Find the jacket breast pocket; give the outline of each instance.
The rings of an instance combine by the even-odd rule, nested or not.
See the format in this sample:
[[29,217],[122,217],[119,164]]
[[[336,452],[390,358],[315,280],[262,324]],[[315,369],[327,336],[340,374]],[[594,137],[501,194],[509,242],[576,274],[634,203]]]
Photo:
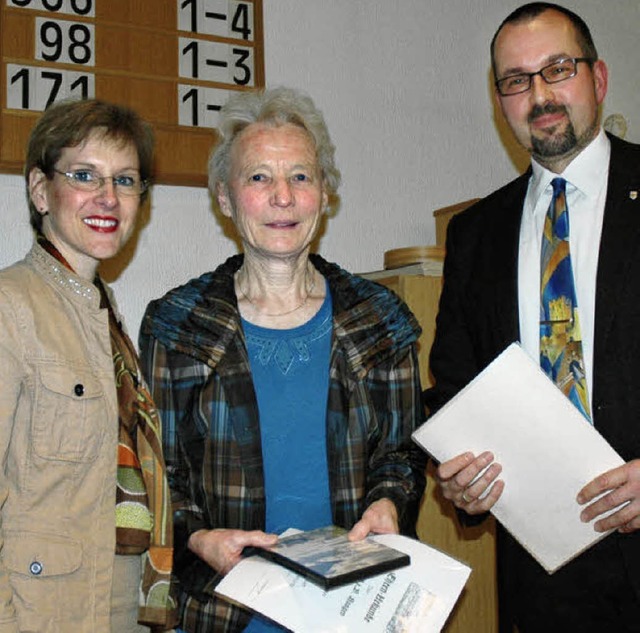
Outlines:
[[102,387],[99,381],[88,367],[71,367],[54,363],[38,365],[36,376],[34,416],[32,425],[33,447],[36,454],[45,459],[78,462],[92,461],[97,457],[102,441],[106,403]]

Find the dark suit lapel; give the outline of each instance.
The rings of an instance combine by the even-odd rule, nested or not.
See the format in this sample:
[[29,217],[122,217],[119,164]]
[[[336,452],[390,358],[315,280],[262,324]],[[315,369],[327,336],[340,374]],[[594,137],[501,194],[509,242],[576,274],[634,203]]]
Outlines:
[[624,304],[623,297],[632,290],[631,285],[637,285],[638,280],[630,279],[632,265],[640,255],[640,168],[638,152],[629,152],[619,140],[612,138],[612,151],[607,193],[598,264],[596,299],[596,314],[595,351],[604,350],[603,346],[617,308]]
[[506,346],[519,338],[518,281],[518,255],[523,206],[530,175],[529,172],[517,179],[501,201],[499,211],[493,216],[496,222],[493,232],[493,242],[491,246],[489,268],[493,273],[495,281],[492,292],[493,297],[492,302],[498,312],[495,316],[495,326],[499,324],[504,328],[502,332],[502,341]]

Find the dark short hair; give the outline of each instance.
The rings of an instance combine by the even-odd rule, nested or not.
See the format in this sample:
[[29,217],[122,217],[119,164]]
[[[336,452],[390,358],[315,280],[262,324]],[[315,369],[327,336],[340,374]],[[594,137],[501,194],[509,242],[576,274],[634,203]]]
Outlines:
[[[151,181],[153,174],[154,135],[150,125],[134,111],[128,107],[99,100],[89,99],[85,100],[62,101],[54,103],[45,111],[35,124],[28,141],[24,173],[27,185],[27,197],[29,206],[31,226],[37,231],[41,231],[43,218],[31,200],[29,189],[29,175],[34,168],[39,168],[49,180],[55,175],[54,169],[64,148],[75,147],[87,140],[95,132],[103,138],[124,144],[133,144],[137,151],[141,179]],[[141,203],[145,199],[148,192],[141,194]]]
[[594,61],[598,59],[598,54],[589,29],[584,20],[574,12],[566,8],[556,4],[547,2],[531,2],[518,8],[508,15],[499,26],[492,39],[490,47],[491,57],[491,62],[494,75],[497,79],[495,56],[495,43],[498,36],[503,27],[508,24],[513,24],[530,21],[537,17],[544,12],[550,10],[558,12],[567,17],[575,29],[577,41],[582,51],[582,56],[590,59]]

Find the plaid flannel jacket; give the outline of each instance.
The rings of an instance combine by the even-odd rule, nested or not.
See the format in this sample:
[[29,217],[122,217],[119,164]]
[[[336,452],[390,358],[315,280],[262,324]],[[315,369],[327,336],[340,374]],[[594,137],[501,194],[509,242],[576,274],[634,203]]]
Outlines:
[[[263,529],[265,524],[265,499],[258,410],[234,288],[234,273],[242,266],[243,255],[235,255],[217,269],[175,289],[148,305],[141,328],[140,345],[143,368],[163,421],[165,457],[174,506],[175,526],[175,570],[182,613],[182,627],[189,633],[242,631],[250,615],[213,595],[220,576],[187,548],[188,535],[201,528]],[[327,280],[333,303],[333,325],[327,419],[326,423],[331,504],[334,523],[350,529],[372,502],[385,496],[395,502],[402,532],[413,536],[424,483],[425,455],[411,440],[411,433],[423,420],[416,342],[421,330],[414,316],[398,297],[379,284],[354,276],[316,255],[309,256],[313,264]]]

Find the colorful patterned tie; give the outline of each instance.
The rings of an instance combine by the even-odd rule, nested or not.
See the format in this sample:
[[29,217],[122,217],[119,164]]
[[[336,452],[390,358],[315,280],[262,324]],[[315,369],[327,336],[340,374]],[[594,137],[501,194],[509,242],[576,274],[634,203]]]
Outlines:
[[553,196],[546,216],[542,241],[541,258],[540,348],[540,359],[541,367],[587,419],[591,422],[582,348],[581,334],[577,302],[569,246],[569,218],[566,200],[566,181],[562,178],[555,178],[552,182]]

